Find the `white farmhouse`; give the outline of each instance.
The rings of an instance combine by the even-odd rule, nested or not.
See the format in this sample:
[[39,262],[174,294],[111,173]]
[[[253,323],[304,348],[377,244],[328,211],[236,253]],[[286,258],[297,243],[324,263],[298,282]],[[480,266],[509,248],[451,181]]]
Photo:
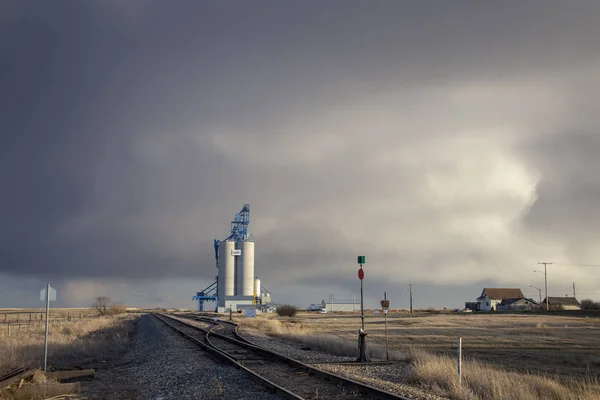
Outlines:
[[482,311],[488,311],[497,310],[497,306],[501,303],[503,299],[516,299],[525,298],[520,288],[484,288],[482,292],[481,296],[476,299],[478,303],[477,306],[477,310]]

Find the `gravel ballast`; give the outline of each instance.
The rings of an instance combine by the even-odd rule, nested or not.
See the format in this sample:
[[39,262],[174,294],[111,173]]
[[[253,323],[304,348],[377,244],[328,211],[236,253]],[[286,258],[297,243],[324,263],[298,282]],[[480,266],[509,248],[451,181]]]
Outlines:
[[278,399],[264,387],[254,382],[243,372],[232,367],[218,364],[198,347],[180,336],[170,328],[151,315],[142,315],[140,319],[138,333],[133,342],[132,350],[117,364],[110,368],[98,370],[95,379],[82,385],[82,398],[91,400],[102,399],[147,399],[151,400],[184,399],[238,399],[243,400]]

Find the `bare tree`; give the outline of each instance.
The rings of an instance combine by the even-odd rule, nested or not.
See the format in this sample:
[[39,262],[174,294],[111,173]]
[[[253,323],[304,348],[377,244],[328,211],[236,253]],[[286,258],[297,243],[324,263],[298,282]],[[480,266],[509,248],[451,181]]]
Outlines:
[[110,307],[111,300],[109,297],[105,296],[98,296],[95,301],[92,305],[92,309],[93,308],[99,312],[99,314],[103,316],[106,315]]

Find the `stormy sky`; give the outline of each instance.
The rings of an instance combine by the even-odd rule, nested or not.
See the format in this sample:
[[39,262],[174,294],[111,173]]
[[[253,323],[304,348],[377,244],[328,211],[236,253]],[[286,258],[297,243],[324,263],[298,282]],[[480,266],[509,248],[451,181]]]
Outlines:
[[217,274],[211,241],[229,236],[229,222],[245,203],[251,203],[250,228],[256,243],[256,273],[277,302],[307,306],[327,297],[348,298],[359,291],[356,255],[366,255],[365,305],[374,307],[386,291],[393,307],[408,307],[407,285],[413,283],[416,307],[458,307],[478,296],[483,287],[518,287],[536,300],[544,277],[535,271],[540,261],[548,261],[549,294],[555,296],[571,295],[574,281],[578,298],[600,299],[600,3],[596,1],[332,1],[116,1],[0,2],[0,307],[39,307],[38,291],[48,282],[58,289],[57,306],[88,306],[96,295],[107,295],[132,306],[192,306],[191,295],[209,285]]

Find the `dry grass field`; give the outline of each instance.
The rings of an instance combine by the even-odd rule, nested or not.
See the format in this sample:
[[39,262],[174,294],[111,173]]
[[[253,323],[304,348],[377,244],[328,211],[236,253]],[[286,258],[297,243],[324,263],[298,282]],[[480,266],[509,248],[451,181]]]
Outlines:
[[[28,320],[30,315],[34,318],[39,318],[40,314],[45,316],[46,308],[0,308],[0,322],[7,320]],[[65,317],[69,315],[75,317],[86,317],[98,315],[96,310],[89,308],[50,308],[50,316]]]
[[[130,340],[130,336],[134,329],[134,317],[126,315],[122,316],[75,318],[70,321],[64,319],[59,323],[50,325],[48,351],[48,362],[49,368],[63,368],[78,364],[82,365],[126,350]],[[5,330],[0,336],[0,375],[4,374],[13,369],[21,366],[38,367],[43,365],[44,324],[23,325],[21,332],[13,328],[10,337]],[[19,310],[21,315],[25,314],[23,310]]]
[[[391,358],[410,362],[412,367],[411,382],[457,399],[600,399],[600,315],[581,314],[569,316],[549,314],[419,314],[389,313],[388,318],[388,333]],[[239,318],[239,322],[259,326],[262,331],[294,340],[302,341],[332,352],[356,354],[357,332],[360,327],[360,314],[317,314],[301,312],[295,318],[279,318],[275,315],[261,315],[254,321]],[[364,321],[373,357],[384,358],[385,331],[384,317],[368,312]],[[458,386],[456,376],[456,359],[457,339],[460,335],[463,343],[463,385]]]

